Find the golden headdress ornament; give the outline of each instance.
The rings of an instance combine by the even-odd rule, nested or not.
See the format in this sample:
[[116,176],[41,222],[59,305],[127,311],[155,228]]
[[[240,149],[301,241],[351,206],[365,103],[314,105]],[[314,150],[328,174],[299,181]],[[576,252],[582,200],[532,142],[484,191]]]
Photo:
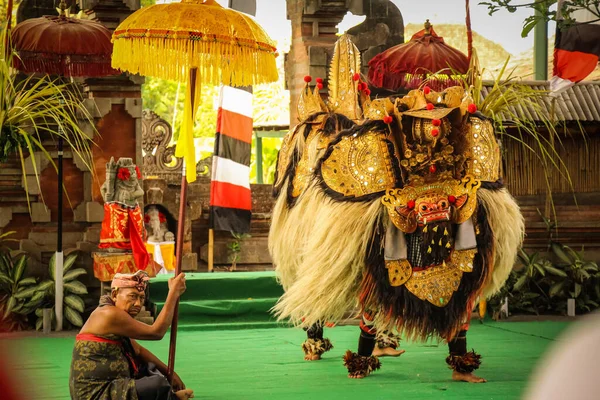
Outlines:
[[358,88],[360,77],[360,70],[361,64],[360,53],[358,49],[347,34],[343,34],[335,44],[333,57],[331,62],[329,74],[329,107],[330,111],[344,115],[353,120],[357,120],[362,118],[362,111],[358,99]]

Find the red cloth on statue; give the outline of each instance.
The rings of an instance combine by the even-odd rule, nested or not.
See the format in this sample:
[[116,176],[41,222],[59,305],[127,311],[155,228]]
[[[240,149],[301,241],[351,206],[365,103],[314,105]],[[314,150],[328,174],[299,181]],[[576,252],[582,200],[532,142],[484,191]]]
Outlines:
[[100,241],[99,248],[104,249],[113,248],[127,250],[131,250],[138,269],[146,270],[150,258],[144,243],[145,235],[143,216],[140,206],[130,207],[124,205],[120,203],[111,202],[104,204],[104,215],[100,237]]

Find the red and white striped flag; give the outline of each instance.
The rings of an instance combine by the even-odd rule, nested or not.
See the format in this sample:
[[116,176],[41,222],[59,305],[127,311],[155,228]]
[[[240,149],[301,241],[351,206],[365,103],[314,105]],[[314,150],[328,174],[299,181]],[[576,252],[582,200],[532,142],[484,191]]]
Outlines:
[[[598,17],[588,10],[582,8],[572,12],[571,16],[577,23],[563,30],[557,25],[553,67],[553,76],[550,82],[550,88],[554,95],[568,88],[574,84],[586,78],[598,65],[600,54],[600,22]],[[564,0],[559,0],[558,5],[558,11],[562,8]]]
[[220,94],[217,122],[217,129],[212,166],[210,205],[211,210],[210,221],[210,227],[215,230],[228,231],[236,233],[249,233],[251,216],[250,165],[252,136],[253,132],[252,113],[252,94],[248,91],[227,86],[222,86]]

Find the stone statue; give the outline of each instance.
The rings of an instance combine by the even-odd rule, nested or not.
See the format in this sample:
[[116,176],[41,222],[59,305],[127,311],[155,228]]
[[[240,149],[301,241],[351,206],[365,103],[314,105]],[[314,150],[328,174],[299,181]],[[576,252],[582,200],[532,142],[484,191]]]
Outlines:
[[100,190],[104,200],[104,215],[100,237],[99,248],[112,252],[132,252],[137,269],[146,269],[149,261],[149,256],[145,246],[146,233],[144,227],[144,218],[138,200],[142,198],[144,194],[140,181],[142,177],[140,171],[131,158],[120,158],[116,163],[112,156],[106,167],[106,179]]
[[168,231],[167,221],[165,215],[158,210],[158,208],[153,206],[146,212],[145,221],[145,226],[148,233],[148,242],[154,242],[159,243],[167,241],[174,241],[174,234]]
[[106,180],[100,189],[105,203],[114,202],[120,203],[132,207],[138,204],[138,199],[143,198],[144,192],[140,184],[141,174],[139,168],[134,164],[132,158],[120,158],[116,163],[112,156],[110,160],[106,165]]

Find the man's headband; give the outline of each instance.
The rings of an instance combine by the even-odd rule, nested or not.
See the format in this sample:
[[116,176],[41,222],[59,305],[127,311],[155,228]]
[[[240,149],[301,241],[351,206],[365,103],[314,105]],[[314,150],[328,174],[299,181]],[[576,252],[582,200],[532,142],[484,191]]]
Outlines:
[[117,273],[114,277],[111,284],[111,288],[135,288],[141,292],[145,291],[148,282],[150,278],[146,272],[140,270],[133,274],[123,274]]

